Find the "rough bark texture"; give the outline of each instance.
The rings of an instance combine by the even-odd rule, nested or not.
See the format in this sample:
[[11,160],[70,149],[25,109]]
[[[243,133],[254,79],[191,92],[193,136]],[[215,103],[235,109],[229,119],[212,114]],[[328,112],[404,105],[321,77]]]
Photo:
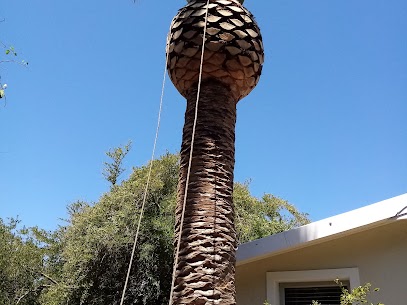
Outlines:
[[[234,209],[232,197],[233,191],[233,178],[235,146],[236,101],[232,96],[229,88],[217,80],[207,80],[202,83],[191,170],[180,249],[173,299],[173,304],[209,305],[218,304],[226,305],[235,304],[235,266],[236,234],[234,224]],[[193,125],[195,113],[196,89],[188,91],[181,155],[181,167],[179,180],[176,216],[176,241],[178,238],[190,151]]]
[[[194,118],[197,87],[200,69],[202,48],[204,44],[204,59],[202,65],[202,82],[191,171],[180,248],[176,270],[173,304],[210,305],[218,304],[227,305],[235,304],[235,264],[236,234],[234,226],[233,187],[234,149],[236,113],[236,103],[254,88],[259,79],[264,59],[264,52],[260,31],[252,15],[236,0],[210,0],[208,8],[208,19],[205,18],[207,0],[191,0],[173,19],[168,39],[168,70],[171,80],[182,95],[187,98],[187,106],[181,152],[181,168],[178,189],[176,217],[176,241],[178,240],[190,152]],[[207,20],[206,39],[203,44],[205,22]]]
[[[202,79],[215,78],[224,83],[231,89],[231,93],[235,99],[239,100],[248,94],[257,84],[260,76],[264,59],[264,52],[261,34],[253,15],[236,0],[210,0],[208,13],[203,70]],[[196,84],[198,79],[206,11],[206,0],[193,0],[183,8],[179,12],[174,18],[171,27],[167,52],[169,56],[168,69],[171,79],[181,94],[186,97],[190,88]]]

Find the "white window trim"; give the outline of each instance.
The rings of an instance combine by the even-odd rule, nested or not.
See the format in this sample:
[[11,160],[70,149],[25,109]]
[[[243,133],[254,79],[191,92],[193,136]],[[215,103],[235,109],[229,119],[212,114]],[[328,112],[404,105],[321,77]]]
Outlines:
[[336,279],[349,281],[350,289],[360,286],[360,281],[359,272],[358,268],[341,268],[339,269],[308,270],[302,271],[294,271],[272,272],[267,272],[267,277],[266,281],[267,285],[267,301],[272,305],[280,305],[280,291],[279,287],[280,283],[301,282],[312,282],[333,281]]

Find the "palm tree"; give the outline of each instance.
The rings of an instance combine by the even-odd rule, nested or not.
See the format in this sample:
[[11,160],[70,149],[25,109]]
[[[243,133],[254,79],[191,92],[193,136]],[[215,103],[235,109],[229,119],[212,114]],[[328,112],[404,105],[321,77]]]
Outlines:
[[[187,105],[181,150],[181,158],[176,215],[176,242],[180,236],[180,249],[176,266],[172,304],[220,304],[224,305],[235,304],[235,266],[236,234],[234,223],[233,182],[235,139],[236,104],[254,88],[260,77],[264,54],[260,31],[252,15],[244,8],[239,0],[209,0],[207,19],[206,17],[207,0],[188,0],[188,4],[180,10],[172,22],[167,51],[169,75],[176,88],[187,100]],[[186,186],[195,113],[203,39],[206,20],[207,24],[199,102],[187,196],[181,233],[180,232],[185,190]]]

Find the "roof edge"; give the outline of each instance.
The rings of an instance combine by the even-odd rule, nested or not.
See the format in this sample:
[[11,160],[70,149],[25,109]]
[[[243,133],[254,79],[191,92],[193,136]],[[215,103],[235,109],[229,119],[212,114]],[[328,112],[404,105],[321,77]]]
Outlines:
[[272,256],[328,240],[334,239],[346,235],[369,229],[402,219],[407,219],[407,213],[402,213],[407,205],[407,193],[385,200],[360,208],[315,222],[277,234],[269,236],[246,243],[239,246],[237,252],[237,266],[241,265]]

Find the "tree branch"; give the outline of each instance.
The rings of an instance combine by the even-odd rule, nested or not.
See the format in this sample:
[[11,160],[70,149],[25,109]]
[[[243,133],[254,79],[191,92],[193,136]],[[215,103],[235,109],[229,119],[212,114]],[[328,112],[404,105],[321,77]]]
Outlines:
[[15,63],[25,67],[27,67],[27,63],[26,62],[22,62],[14,60],[0,60],[0,64],[3,63]]
[[46,278],[54,284],[59,285],[59,283],[55,280],[46,274],[42,272],[38,272],[40,275]]
[[17,305],[19,304],[21,300],[25,297],[31,292],[34,290],[29,290],[21,296],[20,297],[17,301],[16,304]]
[[51,286],[52,285],[48,285],[42,284],[44,285],[41,285],[35,288],[36,289],[31,289],[29,290],[21,296],[18,299],[16,303],[16,305],[17,305],[28,295],[32,292],[34,292],[41,289],[46,288],[50,288]]
[[54,284],[59,285],[59,283],[54,279],[50,276],[41,271],[36,270],[32,268],[26,268],[26,270],[44,277],[50,281]]

